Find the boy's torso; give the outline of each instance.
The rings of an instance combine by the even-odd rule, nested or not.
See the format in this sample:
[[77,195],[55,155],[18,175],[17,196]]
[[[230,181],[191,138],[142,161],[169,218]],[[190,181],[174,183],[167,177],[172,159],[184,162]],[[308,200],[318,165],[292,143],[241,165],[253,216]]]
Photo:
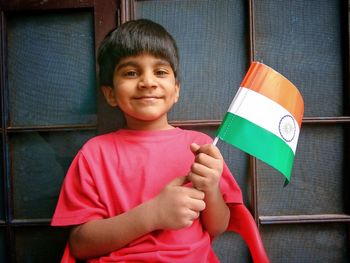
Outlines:
[[[97,138],[85,146],[82,151],[90,166],[100,201],[106,211],[106,217],[111,217],[123,213],[144,202],[154,197],[162,190],[164,186],[176,177],[183,176],[187,174],[194,159],[194,156],[189,147],[192,142],[202,144],[211,142],[209,137],[195,132],[186,131],[179,129],[174,129],[166,132],[139,132],[123,130]],[[128,261],[161,262],[176,262],[177,257],[182,262],[199,262],[200,258],[206,259],[202,262],[207,262],[207,256],[217,262],[210,245],[210,238],[207,232],[203,231],[199,218],[190,228],[174,231],[155,231],[136,240],[124,248],[111,254],[107,257],[92,262],[105,262],[104,260]]]

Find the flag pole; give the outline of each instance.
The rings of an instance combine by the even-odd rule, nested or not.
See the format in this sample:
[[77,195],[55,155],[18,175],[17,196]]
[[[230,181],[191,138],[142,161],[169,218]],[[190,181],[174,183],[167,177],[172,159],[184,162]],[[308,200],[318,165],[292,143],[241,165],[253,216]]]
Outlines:
[[212,144],[213,144],[215,147],[217,143],[219,139],[219,138],[216,136]]

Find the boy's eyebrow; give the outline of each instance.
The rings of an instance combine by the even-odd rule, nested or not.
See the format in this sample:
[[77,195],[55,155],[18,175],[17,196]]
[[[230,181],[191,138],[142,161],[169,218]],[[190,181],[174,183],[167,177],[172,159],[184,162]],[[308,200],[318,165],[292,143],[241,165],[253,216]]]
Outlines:
[[[126,61],[118,64],[115,70],[117,71],[121,69],[122,68],[130,66],[131,67],[139,67],[140,65],[137,61],[131,60],[130,61]],[[167,60],[159,58],[159,60],[158,58],[154,64],[156,66],[162,65],[166,66],[170,66],[170,64]]]
[[167,60],[159,58],[155,64],[156,65],[170,66],[170,64]]
[[130,66],[131,67],[137,67],[138,65],[139,64],[133,61],[127,61],[125,62],[119,63],[116,68],[115,71],[117,71],[122,68]]

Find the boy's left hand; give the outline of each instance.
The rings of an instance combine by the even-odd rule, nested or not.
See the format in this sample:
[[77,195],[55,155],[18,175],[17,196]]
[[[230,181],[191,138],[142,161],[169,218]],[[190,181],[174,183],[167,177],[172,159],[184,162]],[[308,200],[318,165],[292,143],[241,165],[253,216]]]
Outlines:
[[218,148],[211,144],[207,144],[200,146],[196,143],[192,143],[190,147],[191,147],[191,151],[195,154],[195,160],[191,167],[190,174],[189,172],[188,178],[192,183],[195,188],[199,190],[204,192],[205,194],[209,194],[218,190],[219,190],[219,184],[221,176],[223,169],[223,158]]

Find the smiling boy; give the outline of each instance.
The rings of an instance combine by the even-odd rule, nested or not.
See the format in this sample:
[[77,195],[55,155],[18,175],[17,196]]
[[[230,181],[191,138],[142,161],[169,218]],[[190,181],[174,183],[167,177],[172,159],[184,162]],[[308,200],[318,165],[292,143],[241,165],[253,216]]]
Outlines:
[[211,246],[211,239],[226,230],[230,216],[229,204],[242,203],[241,191],[227,167],[218,148],[212,145],[210,137],[202,133],[173,127],[169,124],[167,114],[178,100],[180,92],[180,84],[178,78],[178,52],[175,42],[169,33],[160,25],[149,20],[141,19],[125,23],[108,35],[102,43],[99,51],[100,83],[103,93],[110,106],[120,108],[126,118],[126,127],[115,132],[95,137],[85,144],[73,161],[64,181],[52,223],[58,226],[71,226],[69,242],[71,251],[76,258],[84,259],[88,262],[219,262]]

